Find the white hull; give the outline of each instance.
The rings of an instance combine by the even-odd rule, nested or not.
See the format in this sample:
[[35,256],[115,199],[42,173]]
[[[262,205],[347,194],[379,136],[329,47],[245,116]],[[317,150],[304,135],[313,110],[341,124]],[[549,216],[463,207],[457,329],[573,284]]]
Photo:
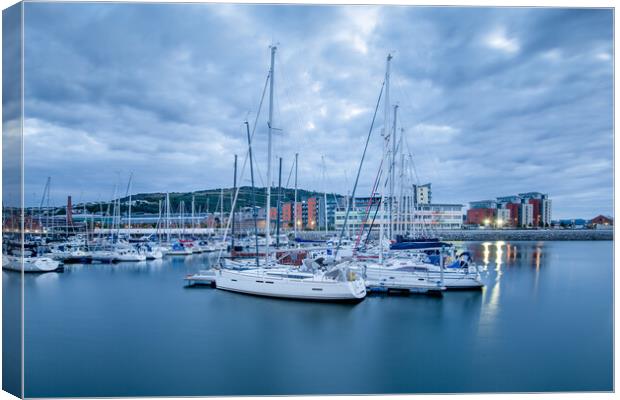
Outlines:
[[163,257],[163,253],[160,251],[151,251],[145,253],[146,257],[147,260],[162,259]]
[[269,270],[259,269],[240,271],[221,270],[216,273],[216,287],[223,290],[268,297],[322,301],[361,301],[366,295],[366,290],[363,280],[359,279],[348,281],[338,281],[319,277],[314,275],[295,272],[291,272],[291,276],[305,277],[303,279],[275,276]]
[[134,262],[145,261],[147,257],[143,254],[121,254],[116,256],[114,260],[114,261],[119,262]]
[[387,269],[379,268],[367,268],[365,280],[367,288],[371,289],[380,288],[399,290],[408,290],[414,292],[442,291],[446,289],[445,282],[443,286],[440,277],[436,278],[425,274],[419,274],[407,272],[395,271],[391,271]]
[[378,263],[374,263],[366,262],[359,265],[359,269],[366,265],[366,278],[371,284],[385,282],[386,286],[390,280],[394,284],[419,281],[421,285],[430,284],[437,284],[441,281],[443,276],[443,286],[447,289],[469,289],[480,288],[484,286],[478,273],[466,268],[466,269],[453,270],[445,267],[442,275],[440,267],[434,265],[422,263],[413,260],[399,259],[390,259],[382,265]]
[[185,256],[193,254],[191,251],[185,250],[169,250],[167,253],[166,251],[166,255],[177,256]]
[[[49,272],[56,271],[60,266],[59,262],[48,257],[28,257],[23,259],[23,272]],[[22,263],[20,257],[4,255],[2,265],[3,269],[22,272]]]

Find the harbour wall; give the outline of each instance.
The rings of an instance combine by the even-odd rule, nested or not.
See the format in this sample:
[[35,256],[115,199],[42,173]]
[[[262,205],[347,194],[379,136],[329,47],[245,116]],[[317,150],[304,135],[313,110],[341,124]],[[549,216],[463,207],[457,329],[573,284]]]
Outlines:
[[[500,229],[496,230],[490,229],[464,229],[460,230],[437,230],[437,236],[443,240],[452,241],[495,241],[499,240],[512,241],[578,241],[601,240],[613,240],[613,230],[579,229],[533,229],[529,230],[525,229],[518,230]],[[297,234],[304,239],[319,239],[326,234],[322,232],[304,231]],[[329,232],[334,235],[340,234],[335,232]]]

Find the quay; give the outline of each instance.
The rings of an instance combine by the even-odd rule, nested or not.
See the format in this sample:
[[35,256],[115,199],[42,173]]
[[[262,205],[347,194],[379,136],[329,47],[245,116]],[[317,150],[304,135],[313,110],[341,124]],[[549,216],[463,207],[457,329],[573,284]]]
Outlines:
[[[445,230],[437,230],[435,233],[440,239],[448,241],[496,241],[500,240],[509,241],[581,241],[604,240],[613,240],[613,229],[447,229]],[[303,239],[310,240],[320,239],[325,236],[325,232],[307,231],[299,231],[298,236]],[[331,231],[330,234],[337,235],[340,233]]]

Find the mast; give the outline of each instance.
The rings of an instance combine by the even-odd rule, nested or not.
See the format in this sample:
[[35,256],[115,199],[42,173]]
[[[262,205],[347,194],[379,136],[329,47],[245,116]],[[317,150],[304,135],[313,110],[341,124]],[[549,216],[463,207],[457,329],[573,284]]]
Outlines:
[[405,129],[401,128],[401,133],[399,141],[400,163],[400,187],[399,194],[400,192],[399,203],[399,234],[406,234],[407,203],[406,198],[404,182],[405,160],[404,161],[403,142],[404,130]]
[[168,244],[170,241],[170,199],[169,194],[170,193],[166,192],[166,238]]
[[222,231],[222,229],[224,222],[224,207],[223,203],[224,199],[224,190],[225,189],[221,188],[220,193],[220,231]]
[[[233,252],[235,248],[234,246],[235,244],[235,223],[234,208],[231,201],[231,208],[232,228],[231,226],[232,231],[231,238],[231,252]],[[233,193],[236,193],[237,189],[237,154],[235,154],[234,157],[234,167],[233,188]]]
[[269,98],[269,109],[268,132],[268,137],[267,184],[266,209],[266,244],[267,248],[266,253],[267,260],[269,256],[270,235],[270,231],[271,187],[271,181],[272,177],[271,175],[272,141],[273,119],[274,88],[274,80],[275,74],[274,67],[275,55],[277,48],[276,46],[271,46],[271,54],[270,71],[269,75],[270,79]]
[[158,201],[158,215],[157,230],[157,235],[158,243],[161,243],[161,237],[160,230],[161,226],[162,208],[162,202],[160,198]]
[[[389,90],[390,62],[392,58],[391,54],[388,54],[386,62],[385,88],[384,109],[384,120],[383,137],[384,141],[383,152],[383,158],[385,158],[388,144],[389,142],[389,121],[390,113]],[[381,195],[381,199],[379,204],[381,215],[380,233],[379,237],[380,243],[380,261],[383,265],[383,243],[385,227],[384,191],[385,185],[382,184],[380,179]],[[391,214],[390,216],[390,224],[391,222]],[[391,205],[390,210],[391,212]]]
[[195,234],[195,198],[194,194],[192,194],[191,203],[191,235],[194,236]]
[[278,187],[277,204],[276,227],[276,248],[279,248],[279,244],[280,238],[279,239],[280,231],[280,223],[281,201],[281,189],[282,167],[282,159],[280,156],[279,161],[279,170]]
[[325,230],[326,238],[327,240],[328,230],[328,222],[327,201],[326,188],[325,171],[326,167],[325,166],[325,160],[324,155],[321,156],[322,162],[322,167],[323,189],[323,194],[324,200],[323,198],[324,208],[324,216]]
[[298,161],[298,153],[295,153],[295,180],[294,201],[293,219],[294,229],[294,234],[295,240],[297,237],[297,189],[298,191],[297,183]]
[[258,238],[257,215],[256,202],[254,180],[253,162],[252,155],[251,139],[249,127],[249,123],[245,120],[247,134],[250,169],[251,179],[251,185],[252,207],[252,211],[254,226],[255,250],[255,255],[256,267],[259,268],[259,257]]
[[[391,140],[389,130],[391,130],[390,121],[390,111],[391,107],[390,102],[390,67],[392,56],[388,53],[386,67],[386,78],[385,76],[386,87],[384,109],[384,133],[387,147],[390,140],[392,141],[392,153],[389,152],[388,148],[385,149],[388,154],[387,170],[386,179],[389,179],[390,184],[389,191],[388,214],[388,237],[392,237],[392,217],[393,189],[394,189],[393,182],[393,168],[392,170],[393,162],[393,158],[395,147],[395,140]],[[386,222],[383,218],[382,222]]]
[[131,236],[131,230],[130,232],[131,226],[131,217],[132,197],[131,192],[132,188],[131,187],[133,175],[133,172],[131,172],[130,175],[127,188],[127,192],[129,196],[128,215],[128,234],[130,238]]
[[390,240],[395,236],[394,230],[395,232],[394,225],[395,221],[394,214],[395,192],[395,184],[396,150],[396,135],[397,117],[398,105],[394,105],[394,111],[392,131],[391,139],[392,145],[390,173],[390,226],[389,224],[390,230]]

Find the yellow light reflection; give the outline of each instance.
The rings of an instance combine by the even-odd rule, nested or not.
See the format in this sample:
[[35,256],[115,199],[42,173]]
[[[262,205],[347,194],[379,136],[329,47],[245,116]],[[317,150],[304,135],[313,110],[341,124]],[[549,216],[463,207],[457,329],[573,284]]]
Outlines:
[[484,242],[483,244],[482,242],[483,248],[483,258],[484,270],[486,271],[488,267],[489,261],[489,257],[490,253],[489,246],[492,244],[489,242]]
[[501,276],[501,267],[503,260],[503,251],[502,246],[506,243],[503,241],[497,241],[495,244],[496,251],[495,260],[496,267],[495,269],[498,273],[498,277]]

